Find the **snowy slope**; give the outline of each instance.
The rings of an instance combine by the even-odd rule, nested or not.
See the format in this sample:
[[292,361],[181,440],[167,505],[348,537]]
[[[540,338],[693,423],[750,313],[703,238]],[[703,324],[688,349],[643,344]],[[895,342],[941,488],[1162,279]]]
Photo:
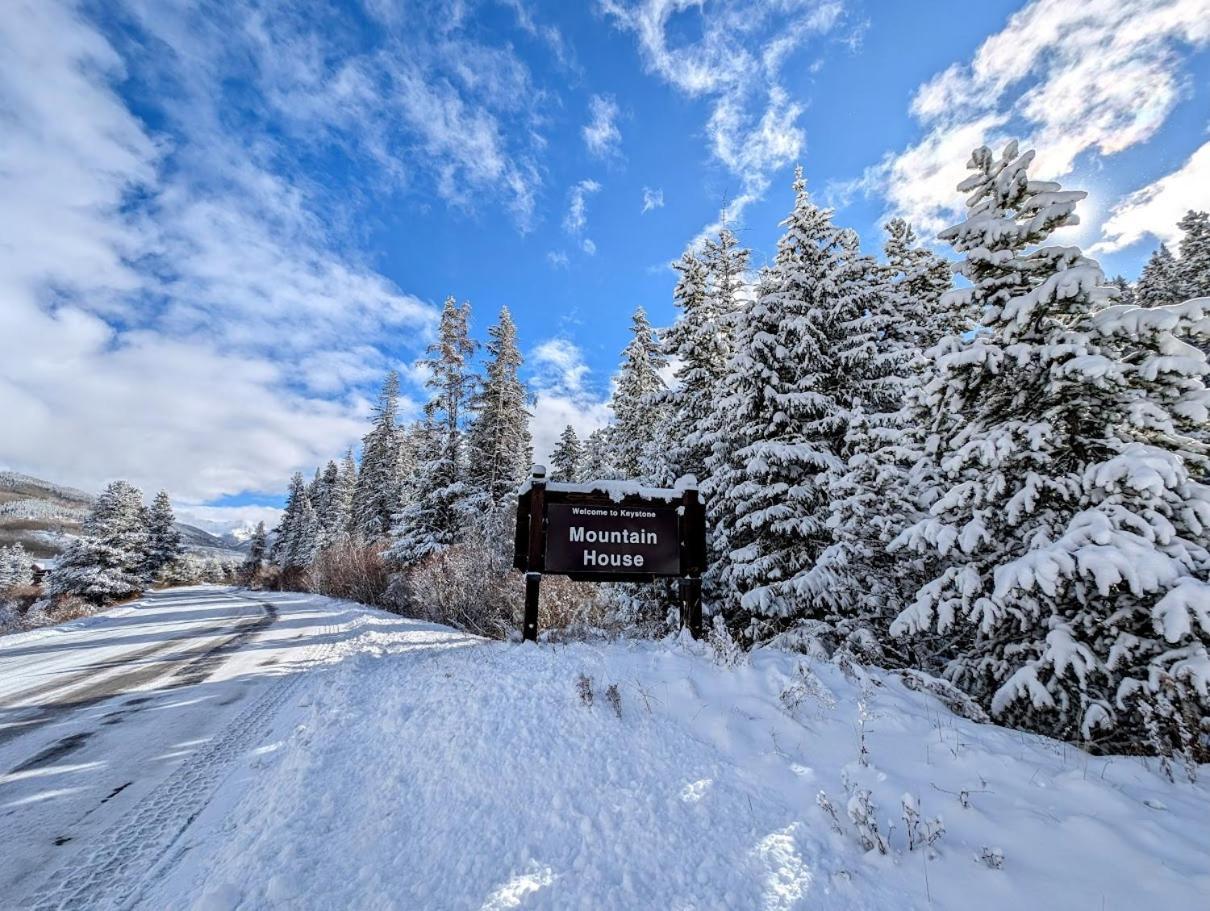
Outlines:
[[[683,642],[526,645],[485,642],[446,629],[361,611],[344,627],[325,669],[313,670],[275,728],[286,733],[249,752],[187,834],[183,857],[143,899],[146,908],[725,909],[1202,908],[1210,891],[1210,855],[1204,842],[1210,810],[1209,766],[1198,784],[1169,783],[1142,759],[1094,758],[1063,744],[958,718],[936,699],[884,674],[847,674],[834,665],[764,650],[736,670],[717,666],[701,646]],[[846,808],[851,793],[869,789],[889,854],[863,850]],[[928,819],[943,817],[945,831],[931,849],[908,850],[901,802],[906,793]],[[822,789],[837,809],[840,833],[816,801]],[[591,708],[576,693],[580,673],[592,679]],[[604,692],[611,682],[620,688],[620,718]],[[859,760],[863,716],[868,766]],[[1003,855],[1001,870],[978,859]]]
[[[12,471],[0,470],[0,547],[18,541],[35,557],[46,559],[60,554],[79,535],[81,526],[91,508],[94,497],[83,491]],[[217,557],[221,559],[239,559],[246,550],[240,542],[217,536],[191,525],[178,522],[176,526],[186,551],[205,557]]]

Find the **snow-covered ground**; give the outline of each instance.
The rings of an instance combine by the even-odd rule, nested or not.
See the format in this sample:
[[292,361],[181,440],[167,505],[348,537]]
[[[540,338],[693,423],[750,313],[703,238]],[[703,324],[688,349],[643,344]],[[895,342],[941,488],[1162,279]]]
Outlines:
[[[147,681],[132,693],[27,721],[21,734],[0,730],[0,905],[174,908],[626,909],[1203,908],[1210,890],[1208,766],[1198,784],[1170,783],[1142,759],[1094,758],[1063,744],[965,720],[897,678],[764,650],[734,670],[716,664],[702,645],[674,641],[524,645],[491,642],[317,597],[197,589],[160,595],[73,627],[0,640],[0,725],[21,722],[12,695],[92,672],[107,680],[199,648],[205,627],[261,625],[233,643],[222,662]],[[940,815],[946,829],[930,848],[908,849],[902,802],[906,794],[921,809],[920,835]],[[863,850],[854,821],[866,789],[888,854]],[[45,691],[20,705],[63,702],[62,692]],[[837,827],[817,802],[822,790],[836,808]],[[580,675],[591,679],[591,706],[581,697]],[[133,660],[115,658],[175,642]],[[995,870],[979,856],[1004,859]],[[607,694],[617,685],[618,711]]]

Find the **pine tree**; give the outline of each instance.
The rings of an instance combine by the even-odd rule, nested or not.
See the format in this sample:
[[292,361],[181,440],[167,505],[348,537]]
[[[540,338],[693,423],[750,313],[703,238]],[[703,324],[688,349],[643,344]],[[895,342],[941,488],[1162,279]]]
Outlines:
[[430,371],[427,386],[433,393],[425,408],[425,419],[417,431],[417,452],[421,454],[415,496],[394,517],[391,545],[385,553],[388,559],[400,565],[411,564],[456,542],[467,520],[471,489],[466,480],[464,428],[468,403],[475,379],[468,364],[476,346],[469,336],[469,303],[457,307],[454,297],[446,299],[436,341],[428,348],[428,357],[420,363]]
[[98,604],[139,593],[145,583],[143,574],[148,555],[148,534],[141,491],[124,481],[111,482],[97,499],[83,525],[81,537],[70,545],[47,580],[46,591],[52,595],[77,595]]
[[677,364],[675,385],[662,397],[667,418],[662,436],[665,469],[662,477],[654,479],[669,485],[683,475],[693,475],[701,481],[705,478],[708,449],[705,440],[715,432],[713,400],[731,354],[734,315],[739,311],[749,256],[728,229],[723,229],[717,240],[707,240],[702,258],[687,250],[675,267],[680,274],[673,298],[681,314],[664,336],[666,355]]
[[[358,471],[351,447],[336,467],[335,477],[329,480],[327,508],[322,519],[325,547],[346,543],[350,538],[353,500],[357,484]],[[333,463],[329,463],[329,475]]]
[[569,423],[560,436],[558,442],[551,454],[551,472],[550,479],[554,481],[575,483],[581,481],[581,469],[584,459],[584,452],[574,428]]
[[470,405],[476,415],[467,434],[468,453],[467,476],[469,485],[486,508],[494,508],[512,496],[527,476],[532,457],[532,443],[528,425],[529,415],[526,409],[527,392],[518,375],[522,359],[517,343],[515,326],[507,308],[502,308],[498,323],[489,329],[490,340],[486,346],[489,357],[484,378]]
[[1177,224],[1184,234],[1180,243],[1180,258],[1176,266],[1177,296],[1181,300],[1210,296],[1210,213],[1190,210]]
[[305,569],[312,561],[320,548],[321,528],[318,516],[311,501],[301,472],[296,472],[292,477],[285,510],[277,528],[273,552],[273,560],[284,569],[291,570]]
[[1188,305],[1154,310],[1117,306],[1098,265],[1074,247],[1045,244],[1053,230],[1075,222],[1074,208],[1086,194],[1027,177],[1033,154],[1010,142],[999,159],[983,147],[971,156],[972,175],[959,186],[970,206],[967,221],[941,234],[965,260],[960,269],[972,285],[949,296],[983,308],[982,331],[970,340],[952,337],[923,396],[929,408],[954,417],[955,431],[932,455],[938,481],[929,515],[900,536],[895,547],[935,554],[939,569],[892,626],[894,634],[941,634],[952,645],[944,674],[1007,723],[1112,747],[1145,748],[1140,731],[1151,730],[1151,747],[1162,752],[1198,749],[1182,732],[1191,718],[1205,713],[1210,671],[1210,590],[1206,530],[1210,525],[1210,491],[1193,479],[1207,473],[1207,457],[1189,433],[1207,419],[1206,359],[1179,336],[1197,329],[1209,307]]
[[625,478],[642,479],[648,476],[653,447],[661,423],[662,409],[660,399],[667,386],[659,373],[668,365],[657,336],[640,306],[632,316],[632,338],[624,350],[612,397],[612,407],[616,420],[610,431],[613,467]]
[[829,543],[827,472],[841,470],[854,407],[864,400],[879,411],[889,407],[877,342],[881,324],[871,316],[875,308],[874,264],[858,253],[855,234],[833,227],[830,211],[817,207],[808,195],[800,168],[794,183],[795,207],[787,219],[774,264],[761,275],[756,294],[736,320],[735,351],[720,386],[706,489],[714,530],[716,552],[725,556],[712,570],[710,584],[720,607],[733,622],[753,618],[748,634],[756,639],[823,616],[836,589],[828,572],[813,572],[817,557]]
[[166,491],[160,491],[156,496],[147,514],[147,527],[148,535],[147,558],[144,571],[148,581],[156,579],[162,570],[184,552],[181,535],[177,527],[169,496]]
[[1111,280],[1109,284],[1118,289],[1118,302],[1122,304],[1134,306],[1138,305],[1135,293],[1135,288],[1123,276],[1119,275]]
[[260,570],[268,555],[267,533],[263,521],[259,521],[249,541],[249,547],[247,555],[242,565],[240,574],[246,583],[251,581]]
[[[888,236],[883,248],[886,261],[881,277],[894,332],[915,352],[922,353],[953,331],[955,315],[944,310],[940,303],[942,297],[952,286],[952,270],[947,262],[921,246],[911,225],[905,220],[896,218],[889,221],[886,226]],[[974,326],[962,326],[963,331]]]
[[582,481],[605,480],[618,479],[620,476],[614,466],[610,427],[594,429],[584,442],[582,467],[580,473]]
[[7,547],[0,548],[0,595],[9,589],[21,586],[26,586],[33,583],[33,562],[19,541]]
[[1135,288],[1135,298],[1138,305],[1144,307],[1166,306],[1177,302],[1179,295],[1179,279],[1176,261],[1165,244],[1161,244],[1145,265]]
[[363,439],[362,459],[352,498],[350,526],[353,536],[361,541],[374,542],[385,537],[390,528],[393,514],[401,505],[404,479],[400,475],[400,448],[402,444],[402,432],[397,423],[399,390],[399,375],[393,369],[388,375],[375,406],[373,427]]

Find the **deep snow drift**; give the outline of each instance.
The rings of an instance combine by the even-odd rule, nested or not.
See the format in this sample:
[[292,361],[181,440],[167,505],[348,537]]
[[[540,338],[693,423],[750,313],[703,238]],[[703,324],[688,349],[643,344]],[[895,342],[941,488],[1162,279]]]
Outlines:
[[[604,909],[1049,908],[1115,909],[1201,907],[1210,891],[1210,853],[1206,848],[1210,766],[1197,784],[1167,782],[1153,763],[1131,758],[1095,758],[1064,744],[958,718],[932,695],[907,688],[899,678],[766,650],[733,670],[714,663],[706,646],[680,641],[524,645],[486,642],[446,629],[373,612],[350,611],[341,640],[325,666],[308,671],[265,743],[247,754],[188,832],[177,862],[143,898],[143,907],[262,908]],[[913,841],[937,835],[932,845],[909,850],[904,801],[920,811]],[[868,789],[878,832],[858,826]],[[819,803],[821,790],[835,809],[836,823]]]

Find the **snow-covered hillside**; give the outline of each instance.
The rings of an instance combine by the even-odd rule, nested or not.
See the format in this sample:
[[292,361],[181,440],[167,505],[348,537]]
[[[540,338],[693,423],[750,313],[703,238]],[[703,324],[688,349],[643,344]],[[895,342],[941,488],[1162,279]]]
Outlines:
[[487,642],[446,629],[314,598],[316,609],[346,608],[324,669],[309,671],[267,740],[249,749],[184,838],[178,862],[144,899],[144,907],[261,908],[855,909],[1194,908],[1210,893],[1210,857],[1203,838],[1210,813],[1210,768],[1203,767],[1200,783],[1168,782],[1151,760],[1093,757],[1069,745],[957,717],[937,698],[898,678],[764,649],[733,669],[718,664],[706,646],[686,641],[523,645]]
[[[81,527],[96,497],[81,490],[12,471],[0,470],[0,546],[19,543],[34,556],[41,558],[53,557],[64,551],[79,534]],[[239,541],[219,537],[194,526],[177,522],[176,526],[186,551],[202,557],[237,559],[242,556],[244,549]]]

